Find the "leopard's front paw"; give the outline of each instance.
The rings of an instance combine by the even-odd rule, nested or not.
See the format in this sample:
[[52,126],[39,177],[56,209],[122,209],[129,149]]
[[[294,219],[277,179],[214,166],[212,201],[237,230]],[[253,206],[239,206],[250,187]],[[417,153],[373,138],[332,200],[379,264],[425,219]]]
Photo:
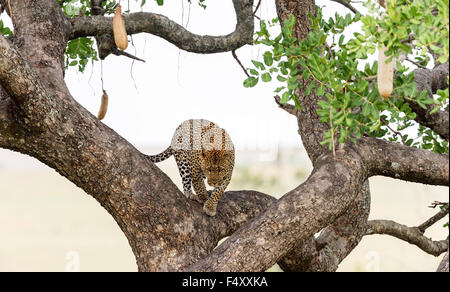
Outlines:
[[196,200],[199,202],[203,204],[206,200],[207,202],[208,196],[207,194],[199,194],[196,196]]
[[192,200],[194,200],[202,204],[208,199],[203,196],[200,196],[195,194],[191,192],[188,194],[185,193],[186,197],[187,197]]
[[216,209],[217,205],[209,202],[210,201],[206,201],[203,207],[204,212],[208,215],[211,216],[215,216],[216,214]]
[[191,191],[184,191],[184,194],[186,198],[192,199],[195,197],[195,193],[194,195]]

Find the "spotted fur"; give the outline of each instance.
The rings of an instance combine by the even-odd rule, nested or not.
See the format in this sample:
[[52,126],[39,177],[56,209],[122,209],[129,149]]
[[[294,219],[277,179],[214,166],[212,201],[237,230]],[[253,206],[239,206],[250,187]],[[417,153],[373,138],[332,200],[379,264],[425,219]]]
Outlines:
[[[230,182],[234,164],[235,153],[234,152],[234,146],[229,136],[224,129],[209,121],[202,119],[184,121],[176,130],[173,136],[171,144],[166,150],[159,154],[155,155],[149,157],[151,161],[156,163],[164,160],[168,158],[172,155],[174,156],[182,179],[183,189],[185,196],[204,204],[203,208],[206,214],[213,216],[215,215],[218,202]],[[204,179],[206,179],[208,184],[215,188],[211,191],[207,191],[205,186]],[[191,191],[193,186],[195,194]]]

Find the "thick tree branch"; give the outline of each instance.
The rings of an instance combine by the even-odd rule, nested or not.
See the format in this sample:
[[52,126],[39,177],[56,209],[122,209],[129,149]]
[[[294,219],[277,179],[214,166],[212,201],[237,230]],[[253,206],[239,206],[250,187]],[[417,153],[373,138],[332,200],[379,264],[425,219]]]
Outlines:
[[[414,76],[417,88],[419,93],[426,89],[428,93],[429,98],[433,98],[433,94],[439,89],[443,89],[447,87],[447,78],[449,75],[449,64],[445,63],[437,66],[431,70],[427,69],[416,69],[414,72]],[[415,120],[419,123],[431,129],[448,141],[449,139],[449,110],[441,110],[431,114],[430,113],[433,108],[433,105],[428,105],[426,109],[411,101],[407,101],[412,109],[416,114]]]
[[26,135],[26,131],[17,121],[17,108],[12,100],[4,89],[0,82],[0,148],[13,148],[15,143],[21,139]]
[[427,253],[432,255],[437,256],[447,251],[448,247],[448,240],[434,241],[424,236],[420,230],[416,227],[409,227],[395,222],[390,220],[373,220],[368,222],[368,226],[367,235],[380,234],[387,234],[405,241],[411,244],[415,245]]
[[444,257],[439,266],[436,272],[449,272],[449,252],[447,249],[447,252]]
[[[4,91],[11,97],[24,116],[35,121],[35,126],[44,122],[49,122],[51,107],[47,101],[56,99],[54,97],[40,81],[37,74],[22,57],[15,47],[4,37],[0,34],[0,83],[3,87]],[[36,106],[41,107],[40,112],[35,108]]]
[[381,175],[413,182],[418,182],[426,184],[449,186],[449,158],[448,154],[440,154],[427,150],[413,148],[396,143],[373,138],[361,138],[358,144],[359,149],[365,153],[364,159],[370,170],[371,176],[376,175]]
[[218,205],[217,215],[211,219],[211,225],[218,239],[219,240],[234,233],[237,229],[245,224],[268,208],[273,203],[277,200],[273,197],[256,191],[241,190],[243,191],[229,191],[225,193]]
[[326,272],[336,271],[339,265],[346,257],[357,245],[366,233],[368,216],[370,211],[370,197],[369,182],[366,181],[358,195],[350,207],[345,212],[345,213],[334,222],[323,230],[317,238],[313,236],[302,245],[293,249],[284,257],[278,263],[280,268],[286,271],[298,272],[313,271],[328,271]]
[[[234,8],[236,12],[237,24],[234,32],[224,36],[213,36],[205,35],[203,36],[191,33],[182,26],[162,15],[151,13],[142,12],[132,13],[124,17],[127,33],[131,35],[144,32],[156,35],[168,41],[183,50],[198,53],[213,53],[231,51],[248,44],[253,44],[253,32],[254,28],[252,4],[254,0],[233,0]],[[88,36],[112,35],[112,17],[99,16],[78,17],[71,20],[72,26],[72,30],[70,36],[71,39]]]
[[353,201],[357,193],[366,179],[366,174],[360,158],[351,148],[339,151],[336,157],[325,155],[318,159],[315,169],[306,182],[290,192],[274,203],[262,214],[238,230],[205,258],[186,269],[190,271],[264,271],[275,263],[289,251],[309,238],[315,233],[328,225],[341,215]]

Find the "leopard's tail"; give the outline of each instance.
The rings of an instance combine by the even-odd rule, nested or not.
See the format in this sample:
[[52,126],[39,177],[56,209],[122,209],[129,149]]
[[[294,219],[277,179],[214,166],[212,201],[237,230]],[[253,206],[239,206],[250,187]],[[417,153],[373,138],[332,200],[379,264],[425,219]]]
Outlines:
[[169,146],[167,149],[160,153],[156,155],[149,155],[147,156],[151,162],[156,163],[157,163],[161,161],[165,160],[171,156],[172,154],[173,156],[173,151],[171,147]]

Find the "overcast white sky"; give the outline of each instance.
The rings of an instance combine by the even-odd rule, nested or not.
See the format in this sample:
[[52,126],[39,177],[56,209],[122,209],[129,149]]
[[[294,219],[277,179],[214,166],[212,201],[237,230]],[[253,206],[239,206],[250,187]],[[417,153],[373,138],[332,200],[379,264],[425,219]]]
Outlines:
[[[277,80],[270,83],[259,83],[256,87],[249,89],[243,87],[242,83],[246,77],[230,52],[204,55],[185,52],[164,40],[149,34],[133,35],[134,47],[130,44],[126,51],[146,60],[145,63],[135,62],[132,69],[132,59],[110,55],[103,62],[103,74],[104,86],[109,96],[109,106],[107,115],[103,122],[120,134],[137,147],[152,145],[165,146],[169,145],[173,131],[184,120],[194,118],[204,118],[214,122],[228,131],[237,149],[254,149],[266,150],[280,147],[301,147],[295,118],[289,115],[277,107],[273,99],[274,89],[280,85]],[[236,23],[235,16],[231,0],[206,0],[207,10],[200,8],[197,4],[197,0],[193,0],[189,8],[187,1],[173,1],[165,1],[164,6],[157,6],[155,1],[148,1],[143,10],[162,14],[187,27],[191,31],[198,34],[223,35],[233,31]],[[93,67],[89,64],[84,73],[79,73],[74,66],[66,72],[66,80],[73,97],[93,114],[97,114],[102,93],[100,77],[101,67],[100,62],[95,62]],[[236,51],[244,66],[251,67],[251,59],[257,59],[267,48],[248,45]],[[265,20],[276,17],[274,0],[263,0],[258,15]],[[319,6],[326,4],[325,16],[336,13],[349,13],[347,9],[331,1],[318,1]],[[136,1],[130,0],[130,10],[133,12],[142,10]],[[127,10],[127,1],[122,1],[123,11]],[[2,16],[5,24],[10,22]],[[255,22],[255,30],[260,27]]]

